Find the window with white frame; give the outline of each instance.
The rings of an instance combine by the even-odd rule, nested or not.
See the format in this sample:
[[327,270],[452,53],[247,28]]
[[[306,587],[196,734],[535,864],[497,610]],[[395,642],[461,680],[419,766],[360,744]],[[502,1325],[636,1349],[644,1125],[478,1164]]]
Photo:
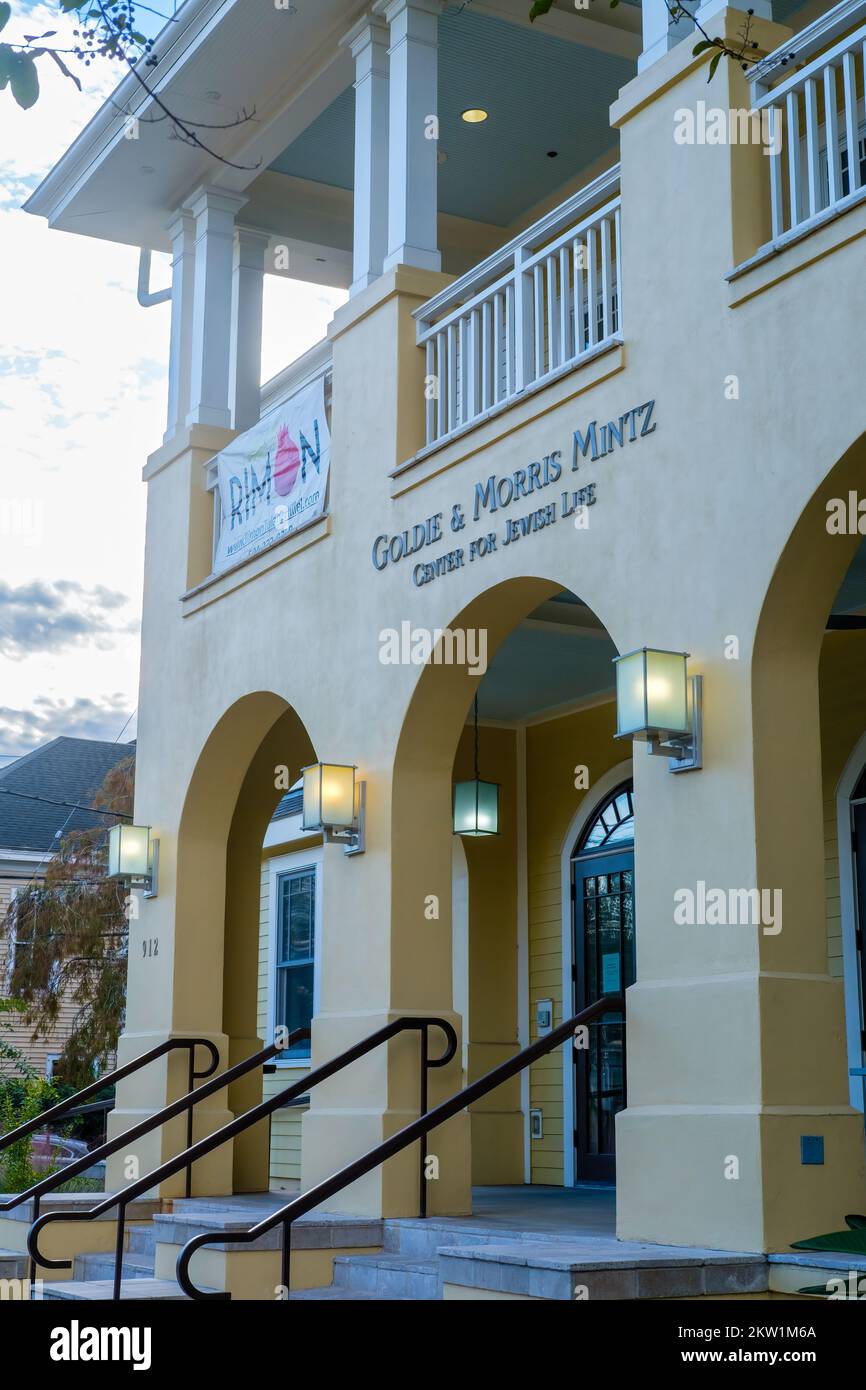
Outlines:
[[[273,1030],[284,1027],[289,1031],[310,1026],[315,1010],[315,970],[316,944],[321,908],[320,898],[321,862],[295,862],[300,856],[287,856],[273,863],[272,910],[271,1021]],[[282,1059],[304,1059],[310,1056],[310,1040],[304,1040],[281,1053]]]

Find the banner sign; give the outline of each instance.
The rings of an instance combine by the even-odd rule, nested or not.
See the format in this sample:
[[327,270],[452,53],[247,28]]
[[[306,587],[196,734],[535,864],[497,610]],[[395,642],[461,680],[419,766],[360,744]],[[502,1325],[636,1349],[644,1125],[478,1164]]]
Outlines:
[[221,508],[220,530],[213,563],[213,573],[223,572],[280,540],[325,512],[331,441],[325,413],[323,377],[268,413],[259,423],[239,436],[216,457]]

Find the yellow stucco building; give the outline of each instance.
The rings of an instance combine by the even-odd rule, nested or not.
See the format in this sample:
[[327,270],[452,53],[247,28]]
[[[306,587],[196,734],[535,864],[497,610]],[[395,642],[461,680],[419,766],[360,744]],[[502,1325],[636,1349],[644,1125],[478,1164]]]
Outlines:
[[[240,1230],[241,1195],[263,1224],[255,1250],[177,1203],[157,1244],[156,1277],[171,1279],[178,1250],[194,1235],[193,1283],[263,1298],[278,1280],[281,1203],[318,1187],[308,1249],[295,1225],[293,1282],[392,1296],[413,1253],[428,1262],[409,1296],[488,1297],[637,1297],[791,1293],[791,1241],[838,1229],[866,1203],[862,906],[866,883],[866,422],[860,379],[866,189],[862,3],[757,5],[753,15],[706,0],[697,23],[736,49],[747,24],[751,68],[695,52],[694,25],[671,26],[658,0],[582,12],[563,2],[530,27],[525,0],[444,6],[433,0],[324,1],[296,12],[187,0],[154,70],[164,99],[215,90],[218,111],[256,107],[257,119],[223,134],[219,161],[146,125],[128,141],[117,102],[94,120],[27,205],[61,227],[173,253],[171,369],[167,436],[150,456],[135,819],[159,842],[158,881],[132,925],[124,1062],[172,1038],[209,1038],[227,1068],[309,1022],[313,1036],[195,1105],[197,1140],[293,1085],[292,1105],[208,1148],[192,1169],[192,1195],[222,1198]],[[272,272],[349,289],[322,342],[259,390],[262,282]],[[320,1079],[317,1071],[378,1030],[405,1019],[443,1020],[457,1035],[453,1059],[428,1073],[430,1107],[513,1059],[513,1072],[428,1133],[327,1183],[419,1117],[419,1029],[410,1027]],[[648,667],[645,717],[629,725],[614,658],[642,650],[688,654],[689,730],[700,724],[698,766],[676,768],[685,722],[659,722],[648,707],[683,666]],[[639,1258],[612,1295],[579,1242],[588,1231],[622,1242],[699,1251],[680,1282],[645,1283]],[[173,1055],[122,1080],[110,1132],[117,1138],[185,1091],[185,1065]],[[110,1157],[109,1188],[150,1172],[184,1147],[179,1117]],[[559,1261],[506,1276],[483,1242],[518,1238],[517,1229],[577,1241]],[[319,765],[356,768],[355,808],[315,811]],[[419,1157],[429,1222],[448,1217],[464,1257],[418,1243]],[[454,834],[455,807],[476,816],[476,781],[499,785],[474,834]],[[163,1200],[184,1195],[179,1171],[158,1183]],[[429,1057],[442,1055],[443,1028],[429,1027]],[[554,1047],[544,1039],[589,1009]],[[146,109],[125,84],[129,115]]]

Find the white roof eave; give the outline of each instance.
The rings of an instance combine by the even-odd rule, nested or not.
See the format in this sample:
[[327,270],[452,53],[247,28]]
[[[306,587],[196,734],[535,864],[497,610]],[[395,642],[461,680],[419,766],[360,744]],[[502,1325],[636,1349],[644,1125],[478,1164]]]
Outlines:
[[[140,115],[150,100],[133,72],[125,76],[60,159],[52,168],[23,206],[26,212],[46,217],[51,225],[60,225],[64,207],[87,182],[91,174],[123,136],[123,124],[118,111]],[[169,96],[173,80],[226,14],[239,0],[186,0],[175,19],[160,35],[156,45],[160,57],[157,66],[148,70],[147,83],[164,98]],[[167,48],[161,41],[169,33],[174,35]]]

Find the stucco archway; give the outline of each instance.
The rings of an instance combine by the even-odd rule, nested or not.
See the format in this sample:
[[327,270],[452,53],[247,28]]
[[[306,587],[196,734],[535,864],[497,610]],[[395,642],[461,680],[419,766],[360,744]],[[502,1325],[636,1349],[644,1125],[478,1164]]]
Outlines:
[[[244,694],[223,713],[202,746],[187,784],[176,834],[167,826],[154,826],[161,844],[160,895],[148,904],[147,931],[158,944],[157,955],[129,951],[127,1020],[120,1051],[138,1055],[145,1035],[148,1047],[168,1036],[193,1035],[211,1039],[220,1050],[222,1068],[230,1066],[264,1046],[257,1034],[257,1005],[261,858],[265,831],[284,787],[297,778],[301,766],[316,759],[312,744],[300,717],[284,698],[270,691]],[[192,1191],[202,1193],[267,1190],[268,1183],[267,1125],[258,1125],[195,1166]],[[154,1069],[121,1085],[112,1124],[119,1129],[186,1090],[183,1056],[173,1053],[161,1075]],[[254,1072],[194,1110],[195,1137],[211,1131],[262,1098],[262,1072]],[[153,1151],[142,1158],[149,1166],[184,1147],[185,1123],[179,1119],[151,1138]],[[182,1191],[182,1175],[177,1175],[164,1195]],[[118,1172],[117,1186],[127,1179]]]
[[[392,976],[406,993],[419,983],[429,1001],[441,995],[452,974],[452,785],[472,775],[472,739],[467,724],[476,692],[481,692],[481,774],[501,783],[499,833],[495,838],[468,839],[463,843],[469,878],[468,983],[463,1014],[469,1079],[474,1080],[530,1042],[528,945],[526,929],[526,836],[525,727],[516,730],[484,723],[484,682],[464,665],[434,663],[422,666],[406,709],[394,762],[391,834],[392,938]],[[480,1185],[531,1181],[525,1135],[529,1077],[516,1077],[470,1113],[473,1182]],[[447,624],[452,632],[483,629],[487,635],[488,666],[521,622],[548,600],[579,587],[536,575],[504,581],[479,594]],[[439,903],[439,931],[420,943],[415,933],[399,930],[399,924],[418,918],[420,884]],[[580,796],[569,773],[570,802],[556,835],[562,834]],[[566,1071],[558,1057],[550,1062],[563,1077]],[[609,762],[622,758],[611,741]],[[418,835],[420,806],[423,810],[423,834]],[[581,590],[580,603],[590,606]]]

